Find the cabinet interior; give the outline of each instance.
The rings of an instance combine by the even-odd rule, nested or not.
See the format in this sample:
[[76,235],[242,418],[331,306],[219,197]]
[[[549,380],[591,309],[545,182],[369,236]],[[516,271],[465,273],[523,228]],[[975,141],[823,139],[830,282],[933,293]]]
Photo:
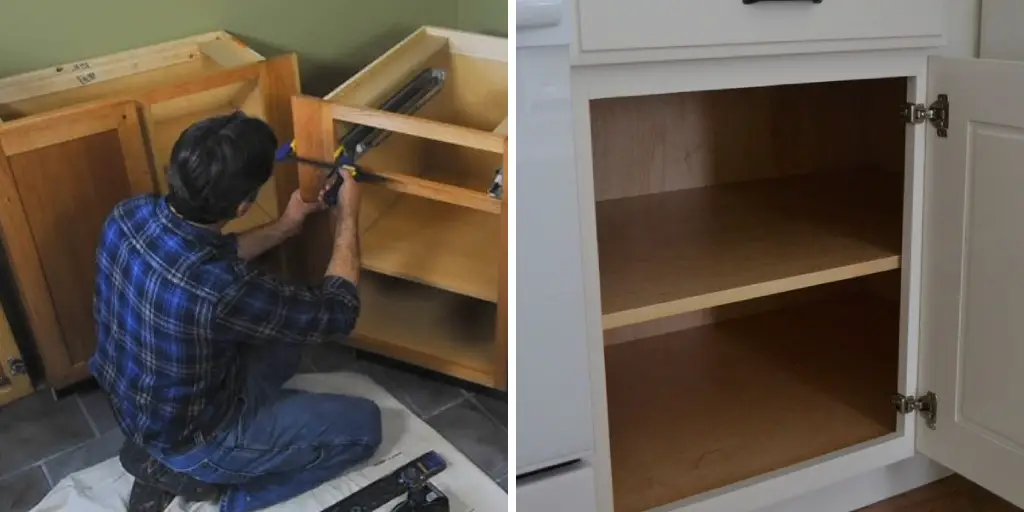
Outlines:
[[905,126],[897,111],[908,95],[905,77],[593,100],[590,107],[597,228],[615,510],[634,511],[661,506],[895,433],[897,416],[888,399],[897,389],[899,356]]
[[[363,312],[352,341],[353,345],[487,386],[504,387],[505,345],[498,339],[500,311],[505,308],[501,294],[502,263],[506,258],[502,214],[372,185],[364,187],[360,223],[363,276],[360,284]],[[325,97],[328,102],[376,109],[423,70],[431,68],[445,71],[444,87],[412,116],[433,121],[438,127],[451,126],[503,134],[507,115],[508,79],[505,42],[425,26]],[[443,142],[393,131],[381,144],[361,157],[358,163],[365,170],[416,176],[442,191],[470,191],[482,195],[488,192],[497,170],[503,166],[503,155],[452,142]],[[347,123],[335,120],[333,138],[338,141],[352,126]]]

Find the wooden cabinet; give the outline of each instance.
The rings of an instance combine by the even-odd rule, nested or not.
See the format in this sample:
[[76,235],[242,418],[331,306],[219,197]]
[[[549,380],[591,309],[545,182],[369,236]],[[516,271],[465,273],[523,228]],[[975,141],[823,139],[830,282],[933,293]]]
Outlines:
[[[360,220],[363,272],[359,288],[364,307],[352,342],[358,347],[473,382],[502,389],[506,387],[507,359],[506,336],[507,194],[496,199],[487,193],[507,151],[503,127],[507,112],[507,44],[505,39],[427,27],[414,33],[324,99],[297,98],[293,106],[297,154],[307,158],[332,160],[339,137],[356,125],[388,130],[391,135],[357,163],[368,171],[388,178],[383,184],[366,183]],[[376,108],[421,71],[432,68],[445,74],[442,90],[413,115],[392,114]],[[304,228],[305,267],[311,280],[320,280],[331,253],[333,231],[326,213]],[[304,194],[315,198],[325,175],[322,169],[300,165],[300,183]]]
[[87,104],[0,125],[0,221],[4,242],[34,337],[45,366],[47,382],[58,388],[88,376],[87,363],[95,346],[95,332],[91,306],[95,280],[95,251],[103,222],[115,205],[124,198],[154,191],[136,103],[130,100]]
[[[216,32],[0,79],[0,136],[4,158],[3,207],[0,218],[6,248],[50,387],[60,388],[88,377],[86,362],[96,346],[91,306],[95,274],[95,250],[102,221],[117,202],[139,193],[166,193],[165,171],[171,147],[182,131],[197,120],[238,110],[267,120],[282,141],[292,138],[290,100],[299,90],[295,55],[286,55],[267,60],[227,33]],[[230,223],[225,230],[238,232],[276,220],[297,184],[294,165],[282,164],[259,194],[256,206],[245,216]],[[276,253],[274,267],[285,264],[285,254]]]
[[764,0],[694,0],[683,2],[668,0],[636,0],[628,2],[613,0],[575,0],[578,32],[576,46],[583,60],[589,62],[628,62],[682,58],[822,52],[935,46],[943,44],[947,25],[945,0],[908,0],[897,2],[882,0],[796,0],[786,1]]
[[627,77],[617,65],[573,69],[573,94],[587,302],[598,452],[593,459],[601,510],[753,511],[924,453],[1015,504],[1024,506],[1019,476],[1024,473],[1024,425],[1013,395],[1021,386],[1021,331],[1014,308],[1020,301],[1024,251],[1012,223],[1021,216],[1024,104],[1015,93],[1024,87],[1024,65],[997,61],[931,58],[910,51],[891,54],[805,55],[637,65]]

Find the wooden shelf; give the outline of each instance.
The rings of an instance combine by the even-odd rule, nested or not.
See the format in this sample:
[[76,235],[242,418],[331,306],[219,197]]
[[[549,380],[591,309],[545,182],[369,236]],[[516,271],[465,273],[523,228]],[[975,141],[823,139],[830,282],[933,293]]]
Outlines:
[[355,347],[393,357],[459,378],[489,386],[494,384],[496,305],[395,278],[365,271],[361,277],[360,290],[362,313],[352,342]]
[[[507,116],[507,39],[423,26],[322,99],[297,94],[291,103],[297,155],[320,159],[331,159],[338,139],[352,126],[365,126],[387,131],[389,137],[358,160],[361,168],[386,179],[364,186],[359,218],[363,268],[367,270],[362,289],[364,304],[356,345],[395,359],[497,389],[507,389],[507,349],[505,284],[507,201],[489,196],[487,192],[507,153],[507,135],[493,132]],[[409,115],[379,110],[382,103],[428,67],[446,71],[445,87],[420,109]],[[326,216],[315,216],[305,230],[301,255],[306,279],[313,283],[320,277],[330,255],[333,234]],[[302,163],[298,167],[299,192],[309,200],[321,191],[325,172]]]
[[610,329],[754,298],[900,268],[903,176],[893,173],[822,173],[669,192],[602,201],[597,204],[598,239],[604,328]]
[[850,294],[748,317],[605,347],[615,511],[639,511],[674,502],[890,434],[896,429],[896,416],[888,397],[897,389],[900,303],[864,294]]
[[500,258],[504,256],[500,241],[501,217],[492,214],[413,196],[402,195],[369,227],[362,239],[362,267],[381,273],[413,281],[490,302],[497,302]]

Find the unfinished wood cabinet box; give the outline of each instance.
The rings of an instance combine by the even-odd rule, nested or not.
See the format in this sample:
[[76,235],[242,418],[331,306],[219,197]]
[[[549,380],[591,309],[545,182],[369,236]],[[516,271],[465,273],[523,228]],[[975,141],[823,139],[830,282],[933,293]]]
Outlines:
[[[102,222],[117,202],[140,193],[166,192],[165,170],[173,143],[188,125],[203,118],[239,110],[267,120],[281,141],[292,138],[290,100],[299,90],[296,57],[290,54],[267,60],[227,33],[216,32],[0,79],[0,157],[4,203],[0,209],[0,222],[9,259],[45,370],[47,384],[58,389],[89,377],[86,364],[95,347],[91,305],[95,273],[95,251]],[[296,186],[295,165],[281,164],[248,215],[229,224],[225,230],[238,232],[275,220]],[[273,266],[285,264],[279,258]]]
[[[269,121],[280,139],[286,140],[292,136],[288,108],[291,95],[299,92],[297,70],[293,54],[267,60],[227,32],[212,32],[178,40],[52,67],[11,77],[0,79],[0,119],[10,121],[93,100],[112,98],[134,99],[142,103],[148,148],[155,170],[154,175],[159,193],[166,192],[165,172],[172,146],[181,132],[192,123],[206,117],[225,114],[238,110]],[[267,223],[277,218],[287,201],[278,201],[280,190],[294,191],[294,166],[286,165],[260,192],[256,206],[245,216],[227,225],[226,232],[238,232]],[[281,179],[293,181],[284,184],[276,183]]]
[[[501,389],[506,387],[507,360],[506,327],[507,201],[487,195],[497,170],[504,167],[508,85],[506,39],[427,27],[417,31],[323,99],[300,97],[293,102],[297,154],[309,158],[332,160],[338,138],[354,125],[365,125],[392,131],[389,138],[357,162],[367,170],[389,178],[385,184],[364,184],[360,224],[364,273],[360,282],[363,310],[354,340],[356,346],[466,380]],[[446,73],[444,88],[419,111],[410,116],[379,111],[376,107],[427,67],[441,69]],[[332,230],[323,219],[319,226],[306,227],[306,251],[311,280],[321,276],[331,251]],[[302,165],[298,166],[302,193],[314,198],[323,183],[323,170]]]
[[892,112],[905,101],[908,84],[903,77],[590,100],[589,106],[601,305],[603,312],[608,418],[615,511],[632,512],[664,506],[896,433],[898,416],[889,399],[897,391],[901,348],[901,271],[906,123]]

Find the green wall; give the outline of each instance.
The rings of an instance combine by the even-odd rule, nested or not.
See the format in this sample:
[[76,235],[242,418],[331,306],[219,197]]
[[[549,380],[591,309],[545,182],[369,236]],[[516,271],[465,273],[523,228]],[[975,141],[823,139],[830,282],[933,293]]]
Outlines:
[[228,31],[252,45],[254,49],[267,56],[292,51],[298,53],[305,93],[323,95],[421,25],[435,25],[503,36],[507,33],[507,2],[494,0],[86,0],[4,0],[0,18],[0,77],[219,29]]
[[508,5],[512,0],[458,0],[458,28],[470,31],[498,36],[507,37]]

